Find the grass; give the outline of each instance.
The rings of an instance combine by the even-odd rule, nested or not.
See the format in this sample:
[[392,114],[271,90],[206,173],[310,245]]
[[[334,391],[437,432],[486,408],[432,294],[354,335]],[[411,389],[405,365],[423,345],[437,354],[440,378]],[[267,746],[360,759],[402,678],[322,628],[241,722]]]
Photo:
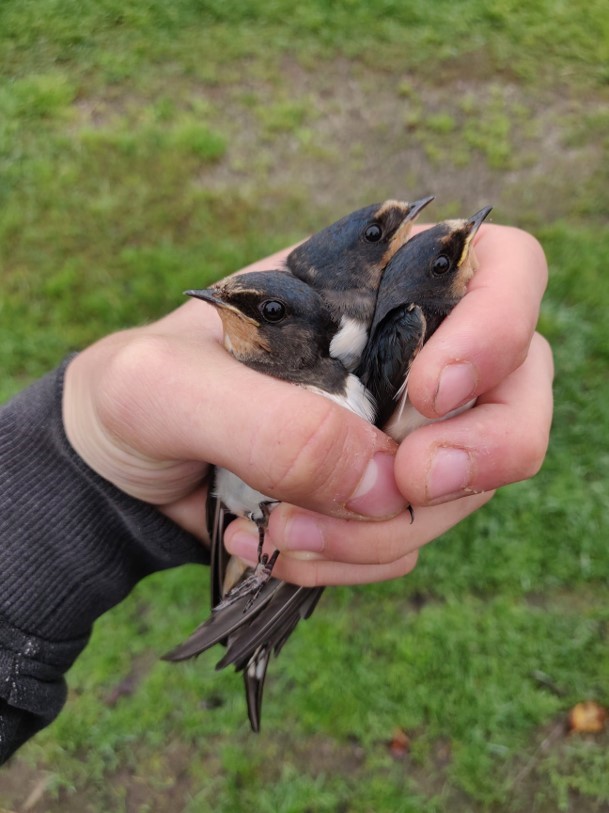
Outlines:
[[[178,667],[157,660],[198,622],[207,605],[206,573],[192,566],[152,577],[96,625],[91,643],[70,674],[70,702],[56,723],[26,746],[0,776],[0,810],[22,808],[32,787],[40,790],[34,811],[234,811],[443,813],[447,811],[593,811],[609,809],[608,735],[565,737],[563,724],[570,706],[586,698],[607,705],[609,452],[607,286],[609,15],[601,1],[586,5],[589,26],[576,5],[550,0],[527,7],[514,2],[310,2],[296,7],[283,1],[210,4],[201,0],[72,2],[7,0],[0,6],[0,398],[5,399],[74,350],[115,329],[153,319],[179,303],[182,289],[201,286],[369,201],[436,192],[436,215],[469,214],[485,202],[495,203],[497,220],[534,230],[546,249],[552,274],[539,328],[553,343],[557,368],[555,425],[548,459],[537,479],[504,490],[486,509],[425,550],[415,572],[403,582],[328,591],[314,617],[300,629],[270,672],[261,737],[247,734],[240,677],[214,673],[212,656]],[[396,758],[388,745],[397,729],[407,732],[411,749]]]

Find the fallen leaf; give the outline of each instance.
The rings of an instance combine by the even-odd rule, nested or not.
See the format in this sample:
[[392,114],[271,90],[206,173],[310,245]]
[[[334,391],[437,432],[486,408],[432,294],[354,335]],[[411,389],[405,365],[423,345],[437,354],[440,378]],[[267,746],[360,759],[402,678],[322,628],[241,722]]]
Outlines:
[[410,738],[404,730],[396,726],[391,740],[388,744],[389,750],[392,757],[397,760],[402,759],[409,753],[411,743]]
[[568,729],[570,733],[599,733],[604,730],[609,714],[607,709],[593,701],[585,701],[575,705],[570,711],[568,717]]

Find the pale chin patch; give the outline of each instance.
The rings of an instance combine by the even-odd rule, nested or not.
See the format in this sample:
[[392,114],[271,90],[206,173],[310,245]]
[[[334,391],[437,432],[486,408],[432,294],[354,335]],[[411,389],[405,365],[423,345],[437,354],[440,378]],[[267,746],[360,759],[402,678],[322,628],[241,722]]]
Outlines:
[[348,370],[353,370],[358,364],[367,341],[368,337],[368,332],[360,321],[351,318],[344,315],[341,318],[340,328],[334,336],[330,345],[330,355],[340,360]]

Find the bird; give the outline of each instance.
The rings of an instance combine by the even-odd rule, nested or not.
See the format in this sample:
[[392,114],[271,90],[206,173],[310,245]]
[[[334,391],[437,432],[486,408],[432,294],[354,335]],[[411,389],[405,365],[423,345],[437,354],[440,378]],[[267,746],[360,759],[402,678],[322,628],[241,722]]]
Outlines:
[[414,409],[408,398],[408,377],[412,363],[421,349],[465,294],[477,265],[472,239],[492,209],[486,206],[467,219],[446,220],[414,236],[396,252],[382,275],[368,340],[355,374],[374,397],[376,405],[375,423],[398,442],[415,428],[429,421]]
[[[215,467],[207,517],[211,543],[212,615],[183,643],[164,656],[166,660],[177,661],[195,656],[217,643],[227,644],[229,649],[217,668],[232,664],[244,674],[249,719],[253,731],[259,731],[263,686],[270,655],[279,651],[299,621],[311,615],[324,589],[299,587],[270,577],[277,551],[270,558],[262,552],[265,530],[274,500],[250,486],[228,469]],[[252,369],[300,386],[331,399],[369,422],[374,420],[374,402],[359,380],[329,350],[340,324],[318,291],[288,271],[284,269],[235,276],[207,289],[185,292],[216,307],[223,324],[224,346],[237,359]],[[259,530],[259,563],[254,569],[227,553],[222,540],[226,526],[236,515],[254,520]]]
[[342,361],[349,370],[354,370],[368,339],[368,332],[374,311],[380,279],[386,266],[411,235],[413,223],[422,210],[435,199],[432,195],[410,202],[390,199],[364,207],[354,211],[314,234],[291,251],[286,260],[286,267],[295,276],[307,283],[320,293],[339,323],[339,328],[331,342],[331,354]]

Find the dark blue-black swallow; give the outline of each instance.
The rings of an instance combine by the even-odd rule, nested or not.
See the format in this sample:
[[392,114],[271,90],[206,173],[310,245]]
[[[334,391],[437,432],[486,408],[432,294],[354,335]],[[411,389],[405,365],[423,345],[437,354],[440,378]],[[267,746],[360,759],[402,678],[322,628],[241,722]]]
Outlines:
[[382,275],[368,342],[363,352],[356,374],[373,396],[377,407],[375,423],[399,442],[412,430],[428,421],[414,409],[408,398],[408,377],[411,366],[419,351],[465,294],[476,267],[473,239],[481,224],[491,211],[491,207],[485,207],[470,218],[444,221],[412,237],[394,256]]
[[364,207],[351,213],[313,235],[290,253],[286,262],[288,270],[320,293],[339,323],[339,327],[332,341],[331,354],[342,361],[350,371],[357,366],[362,351],[367,341],[381,276],[394,255],[406,242],[410,236],[413,224],[419,214],[434,198],[429,196],[412,202],[389,200]]
[[[229,649],[217,668],[232,664],[244,674],[249,719],[253,730],[259,731],[264,680],[270,655],[279,651],[299,621],[310,616],[324,588],[301,588],[270,577],[277,551],[269,559],[262,549],[269,512],[275,501],[250,486],[228,469],[216,467],[213,473],[207,517],[211,546],[212,616],[183,643],[165,656],[167,660],[177,661],[195,656],[217,643],[226,643]],[[303,387],[329,398],[370,422],[374,421],[374,402],[361,383],[330,351],[332,340],[339,328],[339,322],[316,290],[287,271],[252,273],[231,278],[209,289],[186,292],[215,306],[223,323],[225,348],[237,359],[252,369]],[[259,565],[254,569],[227,553],[223,541],[226,525],[236,516],[245,517],[255,522],[259,530]]]

